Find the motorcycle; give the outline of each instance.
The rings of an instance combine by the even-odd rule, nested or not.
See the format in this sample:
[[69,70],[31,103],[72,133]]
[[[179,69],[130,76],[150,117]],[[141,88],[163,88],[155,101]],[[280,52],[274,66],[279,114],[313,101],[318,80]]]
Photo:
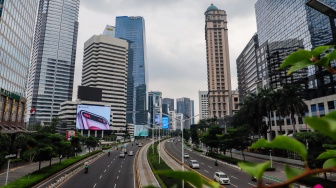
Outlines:
[[219,161],[215,160],[215,166],[218,166],[218,162]]
[[88,173],[88,165],[86,165],[85,168],[85,173]]
[[110,152],[108,152],[108,156],[110,156]]

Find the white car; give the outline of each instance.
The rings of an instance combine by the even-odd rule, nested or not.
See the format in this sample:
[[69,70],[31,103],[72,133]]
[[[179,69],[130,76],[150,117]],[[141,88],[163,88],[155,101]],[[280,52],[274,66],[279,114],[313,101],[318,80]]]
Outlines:
[[133,154],[134,156],[133,151],[128,151],[128,156],[133,156]]
[[125,153],[124,152],[120,152],[119,154],[119,158],[125,158]]
[[199,170],[199,164],[197,160],[190,160],[189,163],[190,168],[194,168],[192,169],[198,168]]
[[189,154],[188,153],[184,153],[184,158],[189,158]]
[[225,173],[221,172],[215,172],[214,177],[214,179],[215,181],[220,183],[221,184],[230,184],[230,180],[229,178]]

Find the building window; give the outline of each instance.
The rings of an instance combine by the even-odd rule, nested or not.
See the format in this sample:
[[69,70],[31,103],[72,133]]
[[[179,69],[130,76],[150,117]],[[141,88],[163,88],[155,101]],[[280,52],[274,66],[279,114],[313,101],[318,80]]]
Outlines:
[[330,113],[332,111],[335,110],[335,102],[333,101],[328,101],[328,107]]

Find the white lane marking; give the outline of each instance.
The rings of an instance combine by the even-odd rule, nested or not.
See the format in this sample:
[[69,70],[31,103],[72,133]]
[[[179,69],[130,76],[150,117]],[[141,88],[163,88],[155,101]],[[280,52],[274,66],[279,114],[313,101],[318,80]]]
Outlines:
[[122,169],[122,164],[121,167]]
[[103,171],[106,172],[106,169]]
[[212,169],[211,165],[210,167],[209,165],[208,167]]
[[238,178],[234,176],[230,176],[233,177],[231,178],[238,179]]
[[112,161],[111,162],[112,164]]
[[101,175],[99,179],[103,178],[102,177],[102,175]]
[[110,165],[107,166],[110,167]]
[[203,165],[204,165],[204,163],[200,163]]
[[204,170],[206,173],[210,173],[208,171]]
[[251,183],[247,183],[250,184],[248,185],[255,186],[255,185]]
[[119,172],[120,174],[120,169]]
[[120,176],[117,176],[117,180],[119,177]]
[[97,185],[95,184],[94,184],[93,188]]
[[114,188],[116,187],[116,183],[114,186]]
[[[231,183],[230,185],[234,186],[235,187],[239,187]],[[254,186],[254,185],[253,184],[253,186]]]

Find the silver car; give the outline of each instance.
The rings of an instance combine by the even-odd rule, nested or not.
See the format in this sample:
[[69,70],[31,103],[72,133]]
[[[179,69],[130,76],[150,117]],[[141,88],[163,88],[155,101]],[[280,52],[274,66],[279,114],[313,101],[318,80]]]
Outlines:
[[119,154],[119,158],[125,158],[125,153],[124,152],[120,152]]
[[197,169],[195,168],[199,169],[200,168],[199,164],[197,160],[190,160],[189,163],[190,168]]

